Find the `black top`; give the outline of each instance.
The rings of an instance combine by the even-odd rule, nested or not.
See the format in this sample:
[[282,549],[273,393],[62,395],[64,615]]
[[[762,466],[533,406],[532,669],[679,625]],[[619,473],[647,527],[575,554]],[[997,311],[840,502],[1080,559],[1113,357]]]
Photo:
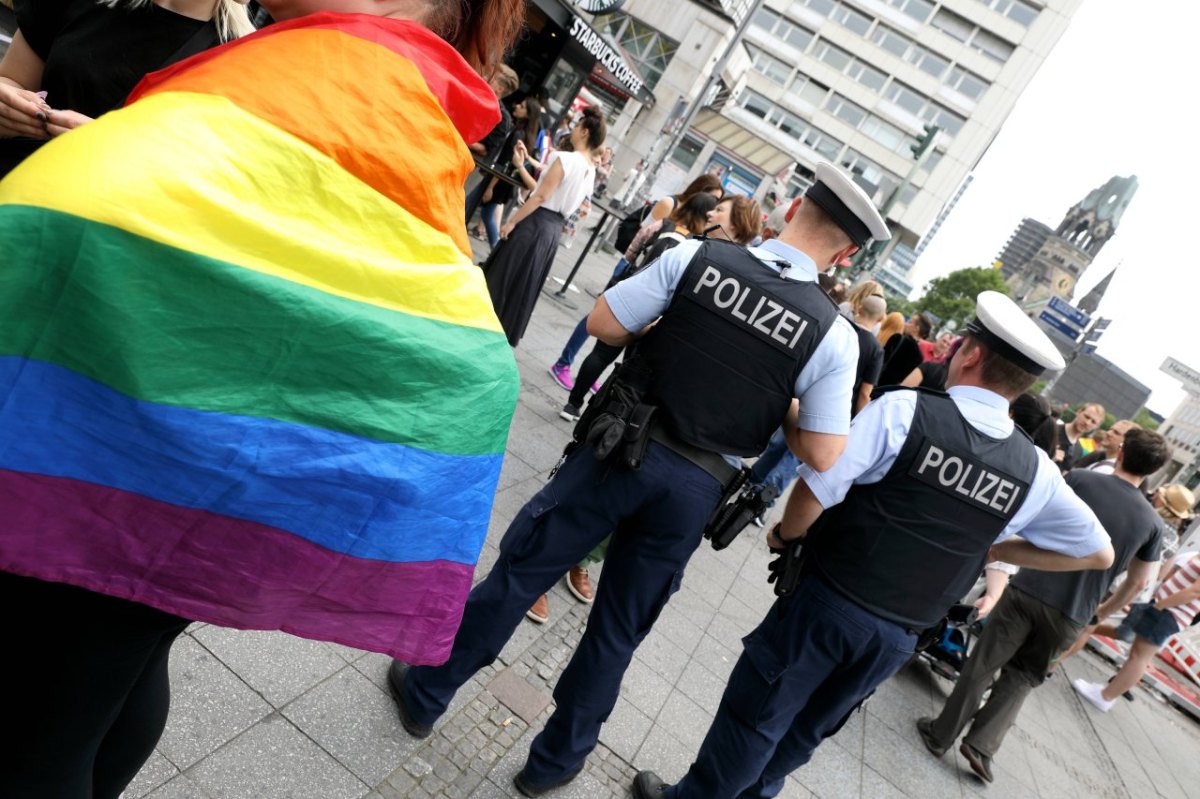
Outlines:
[[[18,28],[34,52],[45,64],[40,88],[47,92],[46,102],[54,109],[72,110],[93,118],[121,106],[141,78],[174,62],[173,56],[200,31],[207,39],[188,51],[195,52],[218,44],[214,25],[166,10],[152,2],[133,10],[125,8],[111,9],[93,0],[16,0]],[[0,177],[10,171],[40,143],[24,140],[0,139]]]
[[1098,606],[1116,576],[1127,569],[1132,557],[1148,563],[1159,559],[1163,541],[1161,520],[1138,488],[1113,475],[1107,475],[1085,470],[1075,470],[1066,475],[1066,482],[1093,511],[1110,536],[1115,553],[1114,564],[1107,569],[1064,572],[1046,572],[1023,568],[1012,580],[1012,586],[1057,609],[1081,625],[1086,624]]
[[[502,119],[479,143],[483,145],[486,151],[481,160],[490,166],[495,165],[505,153],[505,144],[513,128],[511,115],[504,103],[498,103]],[[511,160],[511,145],[507,151],[507,160]]]
[[1058,440],[1058,447],[1062,449],[1064,453],[1063,459],[1059,464],[1061,470],[1066,472],[1076,467],[1076,461],[1084,454],[1078,439],[1073,443],[1069,440],[1066,430],[1066,424],[1060,421],[1057,428]]
[[878,385],[883,386],[899,385],[910,373],[922,363],[923,359],[918,344],[912,336],[902,333],[897,333],[888,339],[884,347],[884,359]]
[[939,391],[944,391],[946,387],[945,384],[948,377],[948,363],[944,362],[924,361],[918,368],[922,374],[922,379],[919,385],[923,388],[928,388]]
[[855,381],[851,397],[851,416],[856,415],[855,407],[861,386],[865,383],[872,386],[878,385],[883,362],[883,349],[874,334],[855,323],[854,327],[858,337],[859,349],[859,355]]

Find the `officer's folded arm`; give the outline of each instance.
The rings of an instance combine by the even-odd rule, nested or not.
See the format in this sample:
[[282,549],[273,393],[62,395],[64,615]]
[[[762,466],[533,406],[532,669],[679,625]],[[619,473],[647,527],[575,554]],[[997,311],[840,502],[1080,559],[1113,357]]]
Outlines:
[[612,346],[625,346],[638,338],[640,331],[636,333],[631,332],[621,325],[613,313],[604,296],[601,294],[587,320],[587,333]]

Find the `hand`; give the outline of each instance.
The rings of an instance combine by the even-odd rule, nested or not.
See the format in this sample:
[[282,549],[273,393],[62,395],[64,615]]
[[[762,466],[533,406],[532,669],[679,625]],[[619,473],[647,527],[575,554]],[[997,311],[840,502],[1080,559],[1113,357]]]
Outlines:
[[978,610],[977,618],[982,619],[986,617],[994,607],[997,600],[988,594],[984,594],[974,603],[974,607]]
[[773,525],[766,535],[766,543],[769,549],[773,552],[780,552],[785,549],[789,545],[781,537],[780,532],[782,523],[778,522]]
[[1052,460],[1056,463],[1061,463],[1065,457],[1065,453],[1061,447],[1057,447]]
[[91,121],[92,118],[71,110],[56,110],[49,113],[48,125],[47,129],[51,136],[58,136]]
[[12,84],[0,81],[0,138],[23,137],[38,139],[49,139],[47,122],[51,109],[37,93],[18,88]]
[[506,241],[515,227],[514,223],[508,222],[503,225],[499,230],[499,238]]

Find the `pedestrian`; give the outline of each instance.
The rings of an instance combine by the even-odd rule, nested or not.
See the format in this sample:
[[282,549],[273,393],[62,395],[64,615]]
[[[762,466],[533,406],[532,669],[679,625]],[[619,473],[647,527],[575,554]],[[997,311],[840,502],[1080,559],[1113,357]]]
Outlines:
[[757,202],[743,195],[727,195],[719,198],[713,210],[709,212],[704,234],[710,238],[726,240],[745,246],[751,246],[754,239],[758,237],[762,222],[760,207]]
[[289,633],[432,663],[445,659],[483,542],[519,381],[462,226],[463,183],[473,166],[465,151],[498,121],[493,95],[484,81],[519,31],[521,3],[481,2],[380,3],[371,0],[264,0],[277,24],[146,77],[124,106],[49,142],[0,181],[0,237],[13,268],[3,269],[0,322],[0,603],[8,609],[0,674],[6,691],[0,797],[117,799],[152,753],[168,716],[170,646],[191,621]]
[[1056,448],[1056,421],[1052,413],[1050,403],[1042,396],[1027,392],[1014,399],[1010,407],[1010,414],[1015,424],[1027,433],[1036,446],[1046,452],[1048,456],[1052,456]]
[[1065,472],[1073,468],[1076,461],[1093,450],[1096,443],[1087,436],[1099,428],[1105,417],[1105,409],[1097,403],[1088,403],[1079,408],[1072,421],[1068,423],[1060,422],[1058,428],[1058,448],[1053,459],[1059,464],[1061,469]]
[[[594,158],[606,135],[606,124],[602,115],[596,108],[584,108],[579,122],[569,134],[571,150],[561,149],[552,154],[530,197],[499,230],[504,244],[493,252],[484,268],[494,307],[511,345],[515,347],[523,336],[543,285],[554,261],[567,217],[576,211],[591,193],[595,174]],[[518,154],[525,149],[518,145]]]
[[[846,441],[855,344],[853,331],[815,284],[816,275],[888,230],[868,197],[845,173],[823,162],[805,203],[781,236],[754,252],[723,241],[688,241],[667,252],[648,269],[604,292],[589,319],[589,330],[614,347],[638,340],[637,349],[580,423],[578,440],[547,485],[519,512],[504,537],[496,566],[472,593],[450,661],[443,667],[410,669],[395,662],[388,675],[406,730],[426,737],[461,685],[498,655],[532,601],[609,533],[613,535],[586,631],[554,690],[555,709],[514,781],[523,795],[537,796],[572,780],[580,771],[616,701],[622,677],[636,648],[680,583],[688,558],[701,541],[703,527],[738,471],[724,457],[756,454],[783,420],[796,451],[817,470],[830,468]],[[652,423],[636,428],[646,437],[613,435],[648,416]],[[771,326],[762,316],[778,317]]]
[[[896,313],[886,316],[879,335],[884,347],[884,361],[879,380],[879,387],[900,385],[923,361],[917,339],[909,332],[916,324],[911,322],[906,323],[901,314]],[[892,332],[899,324],[899,331]]]
[[855,384],[852,396],[852,418],[858,415],[870,400],[871,395],[882,368],[883,351],[872,330],[878,326],[886,314],[886,302],[879,293],[859,294],[853,301],[853,317],[859,342],[859,358]]
[[[1160,434],[1139,429],[1128,436],[1123,448],[1118,451],[1113,474],[1074,469],[1066,476],[1066,484],[1091,508],[1111,538],[1115,554],[1114,564],[1105,570],[1057,572],[1021,569],[1012,580],[988,620],[939,716],[919,718],[915,723],[924,745],[936,757],[942,756],[971,724],[959,750],[973,771],[986,782],[993,782],[992,763],[1030,691],[1042,683],[1059,658],[1099,610],[1106,616],[1129,601],[1149,582],[1162,551],[1161,525],[1137,488],[1143,479],[1158,470],[1170,458],[1170,446]],[[1118,592],[1101,605],[1116,576],[1128,569],[1130,574]],[[984,694],[990,689],[990,694],[981,707]]]
[[1118,626],[1103,624],[1108,615],[1122,607],[1114,603],[1105,608],[1106,616],[1096,613],[1100,624],[1091,629],[1090,634],[1112,637],[1130,644],[1128,657],[1115,676],[1105,685],[1080,679],[1073,680],[1073,688],[1087,701],[1102,712],[1109,712],[1116,700],[1138,683],[1156,654],[1169,639],[1189,627],[1200,613],[1200,554],[1194,554],[1187,558],[1179,558],[1166,577],[1159,584],[1149,602],[1133,604]]
[[501,64],[496,69],[489,81],[489,86],[495,95],[501,119],[483,139],[467,146],[473,156],[486,165],[491,166],[501,159],[503,146],[512,130],[512,118],[503,100],[519,88],[519,79],[515,71],[506,64]]
[[[695,179],[679,195],[669,195],[658,200],[646,210],[641,222],[632,235],[613,271],[610,280],[622,274],[629,264],[627,257],[630,245],[640,232],[654,229],[673,212],[675,208],[697,194],[707,193],[719,200],[723,197],[724,190],[719,181],[710,175],[704,174]],[[575,382],[571,374],[571,365],[588,338],[586,326],[588,317],[584,316],[576,325],[556,362],[550,366],[549,371],[555,382],[568,391],[573,390]],[[591,386],[593,391],[598,390],[599,386]]]
[[1103,473],[1110,474],[1114,471],[1116,457],[1124,440],[1125,435],[1129,430],[1140,426],[1131,420],[1123,419],[1117,421],[1107,430],[1101,432],[1097,439],[1098,447],[1091,453],[1077,460],[1073,468],[1086,468]]
[[29,0],[15,4],[18,29],[0,63],[0,179],[43,143],[121,105],[142,76],[253,31],[243,0],[182,0],[170,4],[141,0]]
[[667,786],[650,770],[636,775],[634,797],[726,799],[778,795],[790,773],[807,762],[821,741],[832,735],[874,689],[912,659],[920,632],[934,628],[974,583],[988,559],[1047,569],[1107,568],[1113,562],[1113,549],[1095,516],[1064,483],[1056,467],[1014,428],[1008,414],[1010,401],[1027,389],[1045,369],[1063,369],[1063,360],[1050,340],[1006,295],[986,291],[978,297],[977,318],[967,326],[967,340],[952,360],[949,394],[896,389],[871,402],[855,421],[845,452],[831,468],[821,471],[805,458],[782,519],[768,534],[768,545],[782,557],[772,568],[782,594],[758,628],[748,635],[714,719],[694,763],[678,785]]
[[[536,181],[524,168],[527,156],[539,161],[541,155],[537,149],[537,144],[541,130],[538,123],[542,115],[542,109],[535,97],[527,97],[511,111],[513,127],[501,148],[500,154],[502,161],[513,175],[524,174],[528,179],[528,186],[536,185]],[[483,181],[476,189],[480,191],[479,212],[483,232],[476,232],[476,238],[486,237],[490,248],[494,249],[499,241],[499,218],[504,208],[513,198],[513,186],[495,177]],[[518,154],[518,142],[524,149],[524,154]],[[469,198],[467,208],[471,204]]]

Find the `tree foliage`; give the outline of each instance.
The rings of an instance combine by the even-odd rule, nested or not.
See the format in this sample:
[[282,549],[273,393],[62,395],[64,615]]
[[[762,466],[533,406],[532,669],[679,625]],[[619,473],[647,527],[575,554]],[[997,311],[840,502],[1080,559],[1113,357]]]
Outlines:
[[1150,430],[1157,430],[1159,426],[1159,422],[1152,417],[1144,406],[1134,418],[1135,423],[1144,428]]
[[989,290],[998,291],[1007,295],[1008,289],[999,270],[982,267],[961,269],[931,281],[926,285],[924,295],[916,301],[916,306],[937,316],[945,327],[952,319],[959,328],[974,317],[977,294]]

